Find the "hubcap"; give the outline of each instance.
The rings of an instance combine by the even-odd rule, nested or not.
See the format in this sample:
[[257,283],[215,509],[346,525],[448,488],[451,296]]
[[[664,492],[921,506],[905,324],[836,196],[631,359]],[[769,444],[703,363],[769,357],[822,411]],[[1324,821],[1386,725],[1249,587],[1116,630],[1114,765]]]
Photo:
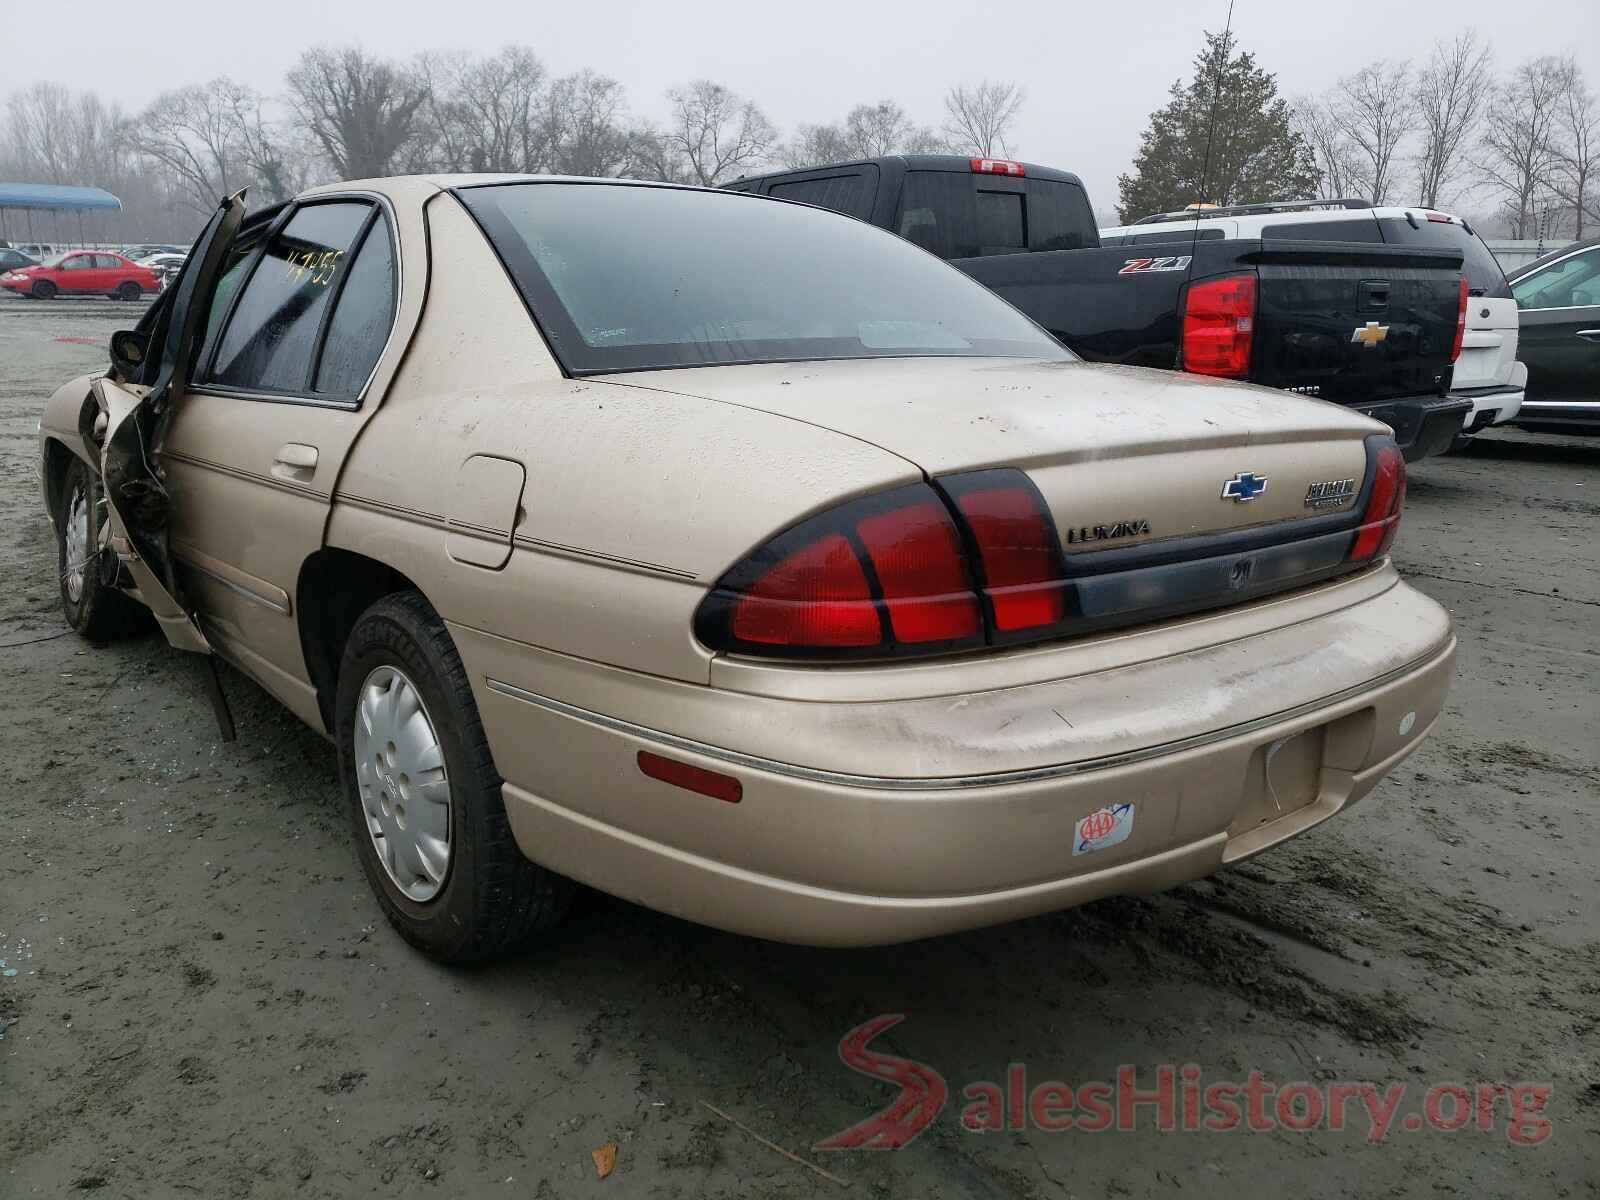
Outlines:
[[379,860],[396,886],[413,901],[431,901],[443,884],[450,862],[450,790],[438,735],[414,683],[402,672],[392,666],[381,666],[370,672],[358,695],[353,747],[359,793],[367,826]]
[[80,485],[75,488],[70,501],[65,526],[65,582],[69,599],[75,604],[80,602],[84,594],[86,565],[89,553],[89,517],[86,490]]

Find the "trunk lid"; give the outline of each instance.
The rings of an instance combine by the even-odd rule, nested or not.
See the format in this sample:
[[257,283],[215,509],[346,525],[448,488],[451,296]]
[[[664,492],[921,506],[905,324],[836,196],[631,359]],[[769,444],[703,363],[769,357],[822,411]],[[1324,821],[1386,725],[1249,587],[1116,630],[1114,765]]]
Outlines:
[[1210,378],[1128,367],[1026,360],[913,358],[753,365],[633,373],[603,377],[611,383],[702,397],[823,427],[895,453],[931,476],[1009,465],[1026,471],[1045,499],[1067,555],[1134,546],[1169,538],[1192,538],[1350,511],[1366,470],[1365,438],[1386,427],[1349,411],[1280,392]]

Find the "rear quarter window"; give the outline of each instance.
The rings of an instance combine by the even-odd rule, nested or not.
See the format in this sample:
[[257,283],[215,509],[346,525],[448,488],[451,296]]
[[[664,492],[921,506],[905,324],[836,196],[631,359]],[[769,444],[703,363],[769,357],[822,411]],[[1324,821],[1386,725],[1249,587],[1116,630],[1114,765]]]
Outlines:
[[1493,298],[1510,298],[1512,293],[1503,271],[1489,248],[1478,236],[1459,223],[1434,222],[1418,216],[1416,229],[1403,217],[1394,218],[1386,217],[1378,220],[1385,243],[1431,249],[1459,250],[1463,255],[1463,272],[1472,295]]
[[774,198],[811,204],[860,218],[869,216],[875,188],[876,169],[871,174],[857,171],[776,183],[769,186],[767,194]]

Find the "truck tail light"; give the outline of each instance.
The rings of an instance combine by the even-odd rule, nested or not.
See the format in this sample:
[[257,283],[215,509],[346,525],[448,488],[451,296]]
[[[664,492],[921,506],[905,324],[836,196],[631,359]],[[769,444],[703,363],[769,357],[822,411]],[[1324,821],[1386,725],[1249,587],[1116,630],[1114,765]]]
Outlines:
[[1024,164],[1018,161],[992,158],[972,157],[970,161],[972,173],[1004,175],[1023,178],[1026,174]]
[[1221,377],[1242,378],[1248,375],[1253,341],[1258,282],[1253,274],[1238,274],[1191,283],[1186,292],[1182,322],[1182,369],[1188,372]]
[[1406,468],[1402,453],[1392,439],[1381,434],[1368,439],[1369,484],[1366,503],[1346,561],[1357,562],[1381,558],[1390,548],[1397,534],[1406,487]]
[[1459,278],[1457,321],[1449,361],[1453,363],[1458,360],[1462,350],[1466,327],[1469,286],[1466,277]]

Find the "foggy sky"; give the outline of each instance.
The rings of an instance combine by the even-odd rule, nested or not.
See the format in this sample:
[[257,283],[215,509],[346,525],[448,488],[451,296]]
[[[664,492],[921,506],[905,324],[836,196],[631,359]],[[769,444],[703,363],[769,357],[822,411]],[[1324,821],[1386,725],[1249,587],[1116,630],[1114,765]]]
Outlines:
[[[1028,91],[1013,150],[1022,158],[1079,172],[1098,212],[1114,208],[1116,175],[1128,169],[1146,120],[1175,78],[1187,78],[1204,29],[1221,30],[1227,0],[1146,0],[1088,5],[1068,0],[1014,0],[1007,4],[920,0],[887,5],[863,0],[803,0],[795,5],[723,0],[616,0],[563,4],[493,0],[272,0],[247,4],[192,0],[6,0],[0,13],[0,60],[7,64],[1,92],[39,80],[91,87],[134,111],[168,88],[226,73],[267,93],[280,92],[285,71],[307,44],[357,41],[386,56],[406,57],[430,47],[490,51],[510,41],[531,45],[554,75],[589,66],[624,83],[634,114],[659,119],[667,86],[709,76],[758,102],[780,127],[837,120],[854,104],[893,97],[922,124],[940,123],[942,91],[952,82],[988,76],[1018,80]],[[1289,96],[1320,89],[1373,58],[1422,58],[1434,39],[1474,25],[1493,47],[1501,68],[1538,54],[1576,52],[1600,87],[1600,0],[1459,0],[1435,4],[1374,4],[1350,0],[1236,0],[1232,28]]]

